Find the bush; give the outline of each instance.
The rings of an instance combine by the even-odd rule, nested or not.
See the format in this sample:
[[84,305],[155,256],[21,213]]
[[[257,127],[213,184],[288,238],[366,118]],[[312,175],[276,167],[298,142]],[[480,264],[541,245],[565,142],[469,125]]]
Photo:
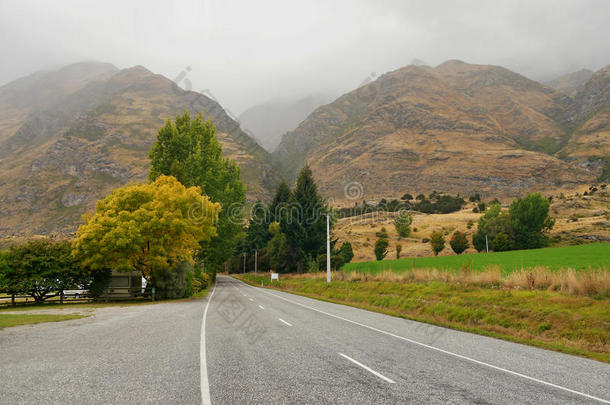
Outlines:
[[486,208],[486,204],[483,202],[479,202],[481,203],[478,203],[477,207],[480,213],[481,212],[485,212]]
[[492,250],[498,252],[505,251],[509,250],[511,245],[510,240],[508,235],[502,232],[501,232],[496,235],[492,241]]
[[411,231],[410,226],[413,220],[412,216],[408,214],[404,211],[401,211],[399,215],[395,217],[394,222],[394,226],[396,230],[400,237],[407,237]]
[[430,243],[433,251],[436,257],[445,247],[445,240],[444,236],[442,232],[435,232],[437,231],[433,232],[430,239]]
[[341,246],[339,250],[339,254],[342,258],[343,262],[343,264],[348,263],[353,259],[354,255],[351,243],[349,241],[345,241]]
[[[181,262],[172,267],[168,266],[156,266],[153,270],[151,284],[156,290],[156,297],[160,299],[167,299],[182,298],[186,297],[189,292],[193,293],[194,287],[192,283],[193,278],[192,277],[193,270],[192,266],[185,262]],[[191,284],[189,287],[189,278],[191,280]]]
[[399,244],[397,244],[396,247],[396,259],[400,259],[400,254],[402,250],[402,246]]
[[458,255],[465,251],[469,246],[467,238],[465,234],[459,231],[455,231],[450,241],[450,245],[453,251]]
[[374,251],[376,259],[376,260],[380,261],[384,259],[386,256],[388,252],[388,248],[389,244],[388,240],[385,238],[379,238],[376,242],[374,247]]
[[49,298],[59,295],[63,290],[81,287],[88,288],[91,281],[91,273],[79,265],[73,258],[71,244],[67,241],[55,241],[48,239],[30,240],[23,244],[11,246],[8,253],[5,257],[5,264],[2,278],[5,292],[28,294],[34,298],[36,302],[43,302]]
[[479,252],[487,251],[486,250],[486,244],[485,235],[479,232],[475,233],[472,238],[473,247]]
[[388,238],[388,234],[386,228],[384,227],[382,227],[380,231],[375,234],[377,238],[383,238],[387,239]]
[[408,201],[413,200],[413,196],[411,194],[407,193],[405,193],[401,198],[401,200],[406,201]]
[[479,193],[475,193],[469,197],[469,201],[472,202],[480,202],[481,200],[480,194]]
[[99,270],[93,270],[91,273],[91,283],[89,287],[89,295],[94,298],[100,297],[106,290],[110,283],[112,271],[109,269],[103,269]]
[[458,196],[454,197],[434,192],[430,194],[430,200],[426,199],[425,195],[421,201],[418,197],[419,202],[414,204],[413,209],[420,212],[427,213],[449,213],[459,211],[463,206],[466,203],[464,199]]

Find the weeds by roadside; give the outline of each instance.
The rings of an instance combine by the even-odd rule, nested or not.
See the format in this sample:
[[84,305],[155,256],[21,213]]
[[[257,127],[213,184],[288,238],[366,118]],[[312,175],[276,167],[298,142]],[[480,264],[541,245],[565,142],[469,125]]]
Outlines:
[[369,310],[452,328],[587,357],[610,363],[610,299],[608,295],[609,275],[605,270],[583,272],[565,271],[550,271],[544,268],[530,269],[503,276],[497,267],[480,272],[457,271],[440,271],[432,269],[415,269],[411,272],[370,274],[334,272],[331,284],[326,283],[325,274],[280,274],[280,281],[270,282],[267,274],[260,275],[246,274],[237,277],[259,287],[263,280],[265,286],[335,303],[345,304]]

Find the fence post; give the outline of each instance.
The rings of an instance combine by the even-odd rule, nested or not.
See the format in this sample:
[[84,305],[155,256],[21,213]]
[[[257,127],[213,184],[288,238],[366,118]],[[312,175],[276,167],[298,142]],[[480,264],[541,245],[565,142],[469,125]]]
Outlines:
[[12,306],[16,306],[15,295],[15,293],[12,293],[11,296],[11,302]]
[[60,293],[60,304],[63,304],[64,302],[64,294],[62,290]]
[[155,299],[156,288],[154,287],[152,287],[151,292],[151,301],[154,301]]
[[109,295],[109,290],[107,287],[105,297],[105,301],[107,304]]

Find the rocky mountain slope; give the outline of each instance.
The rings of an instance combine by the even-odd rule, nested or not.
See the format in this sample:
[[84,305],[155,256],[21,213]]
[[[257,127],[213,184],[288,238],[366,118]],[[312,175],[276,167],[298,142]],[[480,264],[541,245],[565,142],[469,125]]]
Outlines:
[[582,86],[581,92],[573,98],[498,66],[468,64],[460,61],[448,61],[434,68],[411,65],[383,75],[373,82],[344,95],[335,101],[316,110],[293,131],[286,134],[274,155],[283,171],[292,177],[305,162],[310,165],[325,194],[344,201],[347,196],[361,198],[397,197],[406,192],[429,192],[435,190],[462,194],[478,192],[492,196],[516,196],[530,190],[555,190],[593,181],[602,173],[601,168],[590,165],[572,165],[569,158],[571,144],[574,140],[574,129],[584,118],[605,120],[602,106],[609,106],[600,90],[602,78],[595,79],[599,72]]
[[242,168],[242,175],[247,185],[247,199],[268,198],[279,179],[270,164],[270,156],[228,116],[219,104],[201,94],[182,90],[167,78],[154,74],[141,66],[120,70],[111,65],[96,63],[81,63],[53,72],[44,72],[18,80],[0,88],[0,235],[64,232],[74,231],[82,213],[93,208],[96,201],[114,188],[127,183],[145,181],[149,164],[148,152],[156,137],[157,130],[168,118],[172,118],[188,109],[192,114],[201,113],[216,124],[218,136],[226,155],[236,160]]
[[575,72],[565,74],[552,80],[545,83],[547,85],[552,88],[565,94],[571,96],[587,81],[591,78],[594,72],[590,70],[586,69],[582,69]]
[[574,93],[573,100],[569,114],[567,125],[570,135],[568,143],[557,155],[579,167],[586,168],[599,174],[599,181],[610,181],[610,65],[598,71]]
[[266,150],[273,151],[281,141],[282,135],[298,126],[306,117],[318,107],[331,101],[332,97],[324,94],[312,94],[308,96],[292,100],[274,100],[251,107],[242,113],[239,117],[241,126],[256,138]]

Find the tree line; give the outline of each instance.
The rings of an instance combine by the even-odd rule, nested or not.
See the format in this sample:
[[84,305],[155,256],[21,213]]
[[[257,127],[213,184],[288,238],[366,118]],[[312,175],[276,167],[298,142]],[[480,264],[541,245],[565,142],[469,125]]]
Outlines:
[[[228,270],[232,272],[252,271],[256,265],[260,269],[270,269],[277,272],[315,272],[326,268],[327,214],[329,218],[329,226],[331,231],[335,222],[335,217],[319,192],[310,168],[305,165],[298,176],[293,190],[284,181],[279,185],[272,200],[269,204],[258,201],[253,206],[244,237],[238,245],[237,253],[230,262]],[[331,239],[331,267],[337,269],[353,259],[352,247],[348,241],[339,246],[336,239]]]

